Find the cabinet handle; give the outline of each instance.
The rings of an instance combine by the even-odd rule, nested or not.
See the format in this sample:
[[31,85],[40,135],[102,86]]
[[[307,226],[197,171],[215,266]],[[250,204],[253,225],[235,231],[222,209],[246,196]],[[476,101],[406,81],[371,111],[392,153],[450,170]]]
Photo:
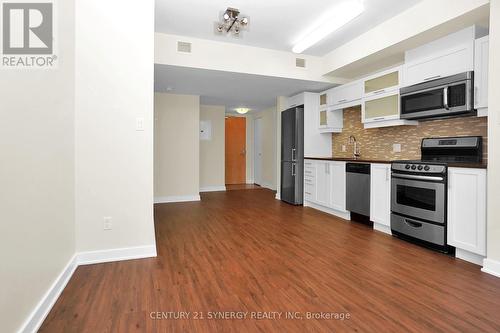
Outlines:
[[441,75],[438,75],[430,77],[424,79],[424,81],[426,81],[439,78],[441,77]]
[[474,88],[474,97],[473,95],[474,99],[473,103],[475,106],[479,105],[479,101],[477,99],[478,92],[478,88],[476,85]]
[[380,117],[372,119],[376,121],[380,120],[384,120],[386,118],[384,117]]
[[338,103],[342,103],[347,101],[347,99],[341,99],[343,100],[339,100]]
[[389,168],[386,167],[386,181],[389,181]]
[[380,89],[382,90],[375,91],[374,94],[380,94],[386,91],[384,90],[386,89]]

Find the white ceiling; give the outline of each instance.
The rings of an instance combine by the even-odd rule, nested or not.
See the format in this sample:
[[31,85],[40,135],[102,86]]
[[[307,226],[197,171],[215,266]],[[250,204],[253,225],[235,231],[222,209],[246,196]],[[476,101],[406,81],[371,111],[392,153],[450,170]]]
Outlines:
[[257,75],[228,72],[155,64],[155,92],[163,92],[179,94],[201,95],[201,104],[208,105],[225,105],[228,111],[232,111],[235,107],[248,107],[255,111],[259,111],[276,105],[276,96],[290,96],[304,91],[319,92],[334,86],[323,82],[308,81]]
[[[326,12],[345,0],[232,0],[228,1],[218,0],[156,0],[156,31],[193,37],[249,45],[259,47],[290,51],[299,38]],[[303,53],[321,56],[349,41],[417,3],[422,0],[363,0],[365,7],[365,12],[358,17]],[[214,22],[219,19],[220,12],[228,7],[234,7],[240,9],[241,13],[250,17],[249,31],[245,31],[240,39],[228,36],[219,36],[214,34]]]

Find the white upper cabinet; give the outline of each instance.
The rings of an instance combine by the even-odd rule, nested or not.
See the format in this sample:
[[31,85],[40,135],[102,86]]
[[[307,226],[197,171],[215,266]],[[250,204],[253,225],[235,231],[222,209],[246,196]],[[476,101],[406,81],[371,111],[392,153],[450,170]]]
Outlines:
[[481,256],[486,256],[486,169],[449,168],[448,173],[448,231],[447,236],[448,240],[448,244]]
[[370,200],[370,219],[374,224],[374,229],[390,233],[391,185],[391,164],[371,164],[371,173],[370,177],[371,181]]
[[287,98],[286,104],[286,109],[302,105],[304,109],[304,157],[330,157],[332,153],[331,148],[331,138],[321,133],[318,129],[318,125],[320,121],[319,106],[319,95],[316,93],[305,92],[300,94]]
[[402,67],[398,66],[393,68],[374,74],[363,79],[364,92],[364,96],[362,100],[362,120],[365,128],[370,128],[405,125],[415,125],[419,122],[400,119],[400,100],[399,89],[400,87]]
[[288,98],[287,97],[287,101],[285,105],[285,110],[291,108],[306,104],[304,99],[305,95],[304,93],[300,93],[302,94],[295,95]]
[[453,49],[447,50],[413,62],[405,64],[404,81],[404,85],[407,86],[448,76],[464,72],[473,70],[474,49],[472,41],[461,45]]
[[411,50],[405,51],[405,63],[403,67],[403,86],[408,86],[419,83],[468,71],[474,70],[474,42],[476,38],[486,35],[486,30],[477,26],[472,26],[449,35]]
[[400,86],[401,78],[401,66],[387,70],[367,77],[363,79],[364,92],[364,97],[368,97],[375,96],[389,92],[394,91],[398,91]]
[[475,43],[474,72],[474,105],[477,110],[478,108],[478,115],[487,116],[488,98],[488,82],[489,60],[489,36],[485,36],[476,40]]
[[361,99],[363,95],[363,81],[356,81],[346,84],[342,85],[338,87],[331,89],[327,92],[328,96],[328,105],[332,107],[337,109],[341,109],[361,104]]

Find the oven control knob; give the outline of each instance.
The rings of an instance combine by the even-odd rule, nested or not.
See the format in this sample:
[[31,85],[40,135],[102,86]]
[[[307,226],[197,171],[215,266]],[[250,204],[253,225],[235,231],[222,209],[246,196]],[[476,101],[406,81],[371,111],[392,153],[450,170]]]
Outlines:
[[418,168],[419,171],[423,169],[423,166],[421,165],[419,165]]
[[408,163],[405,167],[405,169],[410,169],[410,165]]
[[424,168],[425,171],[429,171],[430,169],[430,168],[427,164]]
[[411,168],[413,170],[417,169],[416,168],[416,165],[412,165]]

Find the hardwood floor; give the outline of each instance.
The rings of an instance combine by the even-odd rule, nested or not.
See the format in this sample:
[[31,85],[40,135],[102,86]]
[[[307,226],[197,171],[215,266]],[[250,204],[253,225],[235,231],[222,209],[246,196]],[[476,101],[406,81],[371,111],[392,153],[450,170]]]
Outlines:
[[[370,229],[363,225],[347,222],[309,208],[294,207],[275,200],[273,192],[261,189],[207,193],[202,195],[202,202],[156,205],[155,210],[158,254],[157,258],[92,265],[79,267],[42,326],[41,332],[327,332],[335,331],[387,332],[500,332],[500,279],[481,272],[478,266],[424,249]],[[306,312],[348,313],[351,318],[343,320],[315,319],[279,319],[207,319],[211,311],[253,311],[300,312],[304,317]],[[150,319],[151,313],[170,311],[190,311],[191,319]],[[193,319],[194,311],[203,312],[204,319]]]

